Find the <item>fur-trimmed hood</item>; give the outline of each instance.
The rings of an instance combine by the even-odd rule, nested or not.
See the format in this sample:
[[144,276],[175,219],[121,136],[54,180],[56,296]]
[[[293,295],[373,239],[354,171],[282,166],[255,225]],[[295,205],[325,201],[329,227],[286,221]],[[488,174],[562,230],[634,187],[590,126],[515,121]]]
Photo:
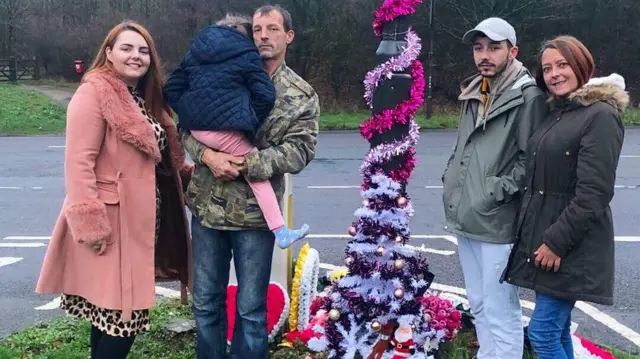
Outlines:
[[592,78],[589,82],[579,89],[569,95],[568,99],[578,103],[584,106],[589,106],[597,102],[604,102],[615,108],[619,113],[623,113],[628,106],[630,101],[628,93],[625,90],[625,81],[623,77],[616,72],[608,76],[597,78]]
[[[88,73],[81,82],[91,84],[97,92],[101,111],[108,124],[124,142],[128,143],[147,155],[157,163],[161,161],[162,157],[152,128],[134,101],[125,83],[118,79],[112,71],[107,70]],[[185,154],[180,142],[176,126],[169,114],[163,113],[162,117],[157,119],[162,125],[166,133],[171,162],[175,169],[182,172],[185,167]]]

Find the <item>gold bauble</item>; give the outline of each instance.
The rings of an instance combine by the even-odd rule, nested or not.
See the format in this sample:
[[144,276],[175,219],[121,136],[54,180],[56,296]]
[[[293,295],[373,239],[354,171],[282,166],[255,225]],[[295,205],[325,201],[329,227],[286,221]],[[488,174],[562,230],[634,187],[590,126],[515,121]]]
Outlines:
[[371,328],[374,332],[378,332],[382,327],[381,323],[377,320],[374,320],[371,324]]
[[380,246],[376,249],[376,253],[378,256],[382,256],[384,253],[384,247]]
[[336,309],[331,309],[329,312],[329,318],[334,321],[337,321],[340,317],[340,311]]
[[394,264],[395,268],[399,270],[405,267],[405,261],[402,259],[396,259],[394,262]]
[[398,243],[402,243],[403,241],[403,237],[399,235],[395,237],[395,242]]
[[396,202],[399,207],[403,207],[406,206],[407,202],[408,202],[406,198],[404,197],[399,197]]

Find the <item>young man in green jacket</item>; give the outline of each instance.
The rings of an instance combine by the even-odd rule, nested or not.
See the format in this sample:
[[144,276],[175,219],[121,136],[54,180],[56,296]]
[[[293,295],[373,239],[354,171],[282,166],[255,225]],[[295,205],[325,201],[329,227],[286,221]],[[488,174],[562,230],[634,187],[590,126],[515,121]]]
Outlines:
[[471,310],[475,318],[479,345],[478,359],[518,359],[523,357],[523,329],[521,319],[522,314],[517,286],[498,282],[509,256],[514,238],[513,229],[519,207],[525,171],[525,153],[528,139],[543,120],[547,112],[546,98],[527,69],[517,60],[516,33],[510,24],[499,18],[488,18],[464,35],[463,42],[472,45],[474,61],[479,73],[463,81],[459,98],[462,108],[455,148],[447,164],[443,177],[444,190],[443,197],[446,222],[445,230],[457,235],[460,261]]

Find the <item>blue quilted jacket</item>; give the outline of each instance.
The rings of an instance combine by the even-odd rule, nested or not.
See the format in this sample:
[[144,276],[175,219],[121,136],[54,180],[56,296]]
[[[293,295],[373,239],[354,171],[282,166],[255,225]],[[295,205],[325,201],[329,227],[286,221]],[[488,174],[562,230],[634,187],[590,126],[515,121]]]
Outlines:
[[254,43],[245,35],[233,28],[224,26],[208,26],[200,32],[179,66],[170,76],[164,88],[165,99],[179,117],[179,127],[189,130],[236,130],[243,131],[252,139],[263,120],[268,116],[274,105],[275,99],[275,88],[264,68],[264,64]]

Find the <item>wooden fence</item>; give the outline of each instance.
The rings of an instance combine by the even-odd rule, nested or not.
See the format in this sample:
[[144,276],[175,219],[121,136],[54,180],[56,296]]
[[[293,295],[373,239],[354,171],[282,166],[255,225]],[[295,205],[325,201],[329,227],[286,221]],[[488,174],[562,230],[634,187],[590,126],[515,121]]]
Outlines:
[[7,81],[15,83],[21,80],[40,80],[40,68],[38,59],[35,57],[31,59],[20,59],[13,57],[8,58],[0,58],[0,82]]

